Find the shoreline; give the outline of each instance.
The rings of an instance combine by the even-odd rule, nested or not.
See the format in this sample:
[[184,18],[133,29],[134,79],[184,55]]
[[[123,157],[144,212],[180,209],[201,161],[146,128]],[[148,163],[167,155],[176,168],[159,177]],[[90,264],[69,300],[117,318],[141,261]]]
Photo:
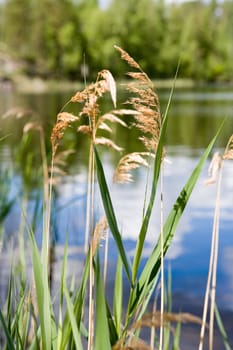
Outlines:
[[[25,76],[20,75],[13,78],[14,79],[2,80],[0,82],[0,89],[9,90],[14,90],[20,93],[25,94],[29,93],[32,94],[36,94],[60,92],[67,92],[80,90],[84,88],[85,83],[81,81],[76,81],[53,79],[48,79],[48,80],[37,77],[29,78]],[[233,88],[233,82],[217,82],[197,81],[190,79],[186,79],[178,78],[175,83],[175,89],[187,89],[208,87],[225,88]],[[152,79],[155,89],[171,89],[174,83],[174,79]],[[117,83],[119,87],[128,83],[128,80],[116,80],[116,84]],[[91,83],[89,80],[87,84]]]

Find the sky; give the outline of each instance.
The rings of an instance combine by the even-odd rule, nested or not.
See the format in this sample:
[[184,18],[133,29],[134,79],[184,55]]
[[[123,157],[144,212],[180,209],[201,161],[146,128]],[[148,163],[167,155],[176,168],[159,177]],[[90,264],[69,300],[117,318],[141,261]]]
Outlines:
[[102,8],[106,8],[108,5],[110,1],[111,0],[99,0],[100,7]]

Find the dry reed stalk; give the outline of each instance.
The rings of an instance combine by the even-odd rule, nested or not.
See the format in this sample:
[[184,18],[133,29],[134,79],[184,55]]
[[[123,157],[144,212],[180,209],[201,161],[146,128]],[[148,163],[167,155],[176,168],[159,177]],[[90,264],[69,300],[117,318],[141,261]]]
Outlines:
[[163,216],[164,212],[163,203],[164,205],[163,198],[163,162],[161,165],[160,183],[161,187],[160,192],[160,233],[161,231],[160,238],[160,242],[161,262],[161,295],[160,310],[161,318],[160,323],[161,321],[160,331],[159,350],[163,350],[164,336],[163,326],[164,320],[164,295],[165,291],[164,272],[164,233],[163,229],[164,225],[164,218]]
[[209,333],[209,349],[212,350],[213,349],[214,327],[214,309],[215,305],[216,285],[217,262],[218,256],[219,227],[220,201],[221,188],[223,165],[223,159],[220,153],[217,151],[214,155],[209,167],[208,172],[210,178],[204,184],[214,184],[217,180],[217,190],[215,207],[214,218],[212,233],[211,251],[210,255],[209,266],[204,304],[203,308],[202,325],[200,335],[199,350],[203,350],[207,313],[209,296],[210,298],[210,310]]
[[[71,98],[71,102],[84,104],[79,114],[79,118],[88,118],[88,124],[80,125],[78,131],[83,133],[89,136],[91,142],[90,147],[89,158],[88,181],[87,206],[86,213],[86,219],[85,242],[84,250],[87,251],[88,241],[90,238],[90,246],[91,258],[92,260],[96,249],[96,241],[97,233],[100,228],[101,227],[97,226],[97,231],[94,230],[94,188],[95,174],[94,151],[95,145],[107,146],[119,151],[123,150],[107,137],[97,136],[97,132],[100,130],[104,130],[110,133],[112,132],[111,127],[106,123],[109,122],[124,124],[114,113],[109,113],[101,115],[98,102],[99,98],[103,96],[106,92],[110,93],[114,107],[116,107],[116,86],[115,81],[111,73],[107,70],[103,70],[98,73],[96,82],[85,87],[83,91],[77,93]],[[94,271],[91,259],[89,275],[89,310],[88,331],[89,335],[88,340],[88,350],[93,349],[94,329],[94,319],[93,315],[94,309],[94,297],[93,293],[94,285]]]

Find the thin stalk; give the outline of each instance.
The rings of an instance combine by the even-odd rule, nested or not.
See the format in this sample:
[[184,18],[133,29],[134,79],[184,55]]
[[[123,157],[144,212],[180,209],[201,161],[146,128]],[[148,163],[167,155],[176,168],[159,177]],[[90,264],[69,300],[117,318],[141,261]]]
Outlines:
[[[204,340],[205,330],[206,326],[206,322],[208,307],[208,303],[210,292],[211,278],[213,279],[213,271],[214,261],[216,261],[216,233],[218,230],[218,228],[219,214],[217,214],[219,210],[218,197],[220,198],[220,190],[222,174],[222,164],[221,164],[219,177],[218,180],[218,186],[217,191],[216,202],[214,218],[212,233],[211,251],[210,255],[209,266],[207,281],[203,310],[202,323],[200,334],[200,341],[198,350],[203,350]],[[212,287],[213,285],[213,281],[212,282]]]
[[152,157],[148,157],[148,166],[146,179],[146,183],[145,192],[143,206],[143,220],[145,215],[146,209],[146,204],[148,191],[149,179],[150,172],[151,160]]
[[164,320],[164,234],[163,230],[164,224],[164,220],[163,213],[164,215],[163,200],[163,161],[161,165],[160,180],[161,189],[160,196],[160,216],[161,236],[160,244],[161,256],[161,294],[160,315],[160,333],[159,350],[162,350],[163,348],[164,334],[163,330]]
[[222,175],[223,163],[222,161],[220,165],[219,174],[217,188],[217,192],[215,210],[215,215],[214,213],[216,223],[213,234],[214,234],[214,238],[215,244],[214,243],[213,262],[212,281],[210,299],[211,300],[210,309],[209,340],[209,350],[213,349],[214,327],[214,313],[215,305],[216,289],[216,285],[217,263],[218,259],[219,231],[219,225],[220,207],[221,185],[222,179]]
[[40,142],[41,154],[43,170],[44,188],[44,199],[45,207],[46,207],[49,200],[49,186],[48,167],[46,154],[45,137],[43,128],[41,126],[40,131]]
[[[94,254],[92,244],[90,244],[90,265],[89,276],[90,274],[89,281],[89,308],[88,329],[88,334],[89,332],[88,341],[88,350],[92,350],[93,346],[94,334],[94,271],[93,264]],[[94,163],[93,148],[93,144],[91,144],[90,151],[90,156],[91,160],[90,163],[91,167],[90,172],[91,173],[90,180],[90,215],[88,225],[90,229],[91,235],[91,239],[93,239],[94,227]]]
[[92,176],[92,172],[93,154],[92,147],[90,147],[89,156],[88,175],[87,194],[86,214],[85,236],[84,251],[84,253],[87,253],[88,249],[88,245],[90,229],[90,217],[91,199],[91,192]]
[[105,246],[104,263],[104,268],[103,277],[104,289],[106,289],[107,272],[108,262],[108,256],[109,240],[109,235],[107,231],[106,233],[105,242]]
[[[51,170],[50,181],[48,189],[48,198],[47,203],[45,198],[45,202],[45,219],[44,217],[45,223],[45,233],[44,231],[45,236],[44,238],[46,241],[46,247],[47,257],[47,261],[43,263],[49,264],[48,263],[49,259],[49,255],[50,237],[50,226],[51,212],[52,194],[52,184],[53,180],[54,164],[54,155],[52,155],[51,164]],[[47,195],[47,189],[46,191],[46,197]]]
[[[154,349],[155,337],[155,327],[154,325],[151,327],[150,340],[150,345],[151,349]],[[154,299],[152,311],[152,315],[154,316],[151,316],[154,317],[155,311],[156,313],[157,305],[157,298],[155,297]],[[153,322],[153,319],[152,317],[152,319]],[[151,323],[153,324],[153,323],[154,322]]]

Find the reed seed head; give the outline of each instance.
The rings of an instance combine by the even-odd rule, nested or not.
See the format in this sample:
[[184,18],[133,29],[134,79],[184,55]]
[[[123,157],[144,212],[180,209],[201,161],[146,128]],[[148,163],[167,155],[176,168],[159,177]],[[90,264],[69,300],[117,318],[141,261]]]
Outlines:
[[233,136],[232,134],[229,140],[225,151],[223,157],[223,159],[229,160],[233,160]]
[[101,239],[105,237],[104,236],[108,228],[108,225],[106,217],[104,216],[98,221],[95,227],[94,232],[91,243],[92,245],[92,253],[94,257],[96,250],[98,247]]
[[222,159],[223,159],[220,153],[219,152],[215,152],[210,163],[208,170],[209,179],[208,179],[204,182],[206,186],[207,185],[212,184],[216,182],[219,170],[221,167],[222,163]]
[[114,47],[121,53],[121,57],[132,67],[140,71],[138,72],[129,72],[126,74],[134,80],[127,85],[127,89],[130,93],[134,95],[129,98],[126,103],[130,104],[137,113],[134,114],[135,122],[132,124],[143,133],[139,138],[149,152],[156,153],[160,133],[162,122],[162,116],[161,116],[159,100],[157,93],[154,90],[154,86],[152,82],[147,75],[130,55],[122,49],[116,46]]
[[51,137],[52,147],[52,152],[53,156],[56,154],[57,148],[59,145],[63,137],[65,131],[69,125],[73,122],[77,121],[79,118],[70,113],[66,112],[61,112],[63,113],[59,113],[57,117],[57,121],[52,131]]
[[148,167],[148,161],[144,158],[147,157],[147,158],[152,155],[148,152],[133,152],[122,157],[119,162],[114,173],[113,180],[113,182],[118,183],[124,183],[131,182],[133,181],[133,177],[131,173],[130,172],[135,169],[140,168],[138,167],[143,166]]

